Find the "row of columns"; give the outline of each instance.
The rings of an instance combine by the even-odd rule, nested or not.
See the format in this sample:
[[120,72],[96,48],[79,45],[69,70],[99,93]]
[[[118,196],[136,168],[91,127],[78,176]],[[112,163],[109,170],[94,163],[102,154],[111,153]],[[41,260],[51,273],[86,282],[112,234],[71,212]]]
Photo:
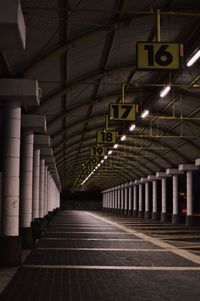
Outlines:
[[34,132],[46,132],[46,120],[44,116],[30,115],[21,115],[21,109],[18,103],[12,103],[5,106],[6,113],[5,116],[5,126],[4,159],[2,196],[2,211],[1,215],[2,224],[0,240],[0,265],[9,266],[15,266],[21,264],[21,248],[30,249],[35,247],[35,239],[40,237],[41,233],[47,225],[49,220],[60,206],[60,190],[61,188],[59,178],[50,146],[50,137],[46,135],[42,135],[34,134]]
[[[192,181],[192,171],[197,170],[200,165],[200,159],[196,159],[195,164],[181,164],[178,169],[167,169],[166,172],[157,172],[156,175],[149,175],[148,177],[139,179],[129,183],[124,184],[102,191],[103,197],[103,207],[123,214],[131,215],[140,217],[144,217],[148,219],[157,220],[161,219],[161,222],[165,223],[168,219],[167,206],[167,177],[172,177],[172,223],[175,224],[179,223],[178,200],[178,175],[186,172],[186,190],[187,202],[186,225],[193,225],[193,214]],[[158,211],[157,188],[157,180],[161,180],[161,215]],[[152,210],[150,213],[149,185],[150,182],[152,182]],[[144,194],[144,207],[143,204],[143,186],[145,187]]]
[[[18,78],[0,78],[0,103],[5,108],[4,125],[4,131],[5,137],[4,142],[3,161],[4,165],[1,175],[2,180],[1,211],[0,254],[0,266],[18,266],[21,262],[21,247],[28,248],[34,247],[35,239],[47,220],[55,213],[56,208],[60,208],[60,191],[61,187],[50,144],[42,142],[50,140],[49,136],[43,135],[38,135],[46,132],[46,121],[44,116],[34,115],[21,115],[21,109],[24,105],[26,108],[39,106],[40,98],[40,91],[37,80]],[[24,50],[26,47],[26,27],[21,7],[20,1],[15,1],[1,0],[1,10],[7,13],[0,15],[0,30],[8,30],[11,37],[9,40],[6,35],[1,37],[1,41],[0,50]]]

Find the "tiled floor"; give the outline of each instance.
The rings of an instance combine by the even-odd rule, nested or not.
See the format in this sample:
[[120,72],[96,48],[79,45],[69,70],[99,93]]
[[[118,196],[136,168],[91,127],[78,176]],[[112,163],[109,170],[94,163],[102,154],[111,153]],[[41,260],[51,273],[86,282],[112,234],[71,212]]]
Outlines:
[[[121,301],[166,300],[187,301],[200,300],[200,245],[198,240],[200,233],[200,229],[186,229],[182,226],[163,225],[131,217],[118,216],[111,213],[75,211],[63,211],[57,215],[48,230],[38,244],[37,249],[33,250],[0,297],[0,301],[44,301],[48,300],[75,301]],[[191,237],[190,241],[183,236]]]

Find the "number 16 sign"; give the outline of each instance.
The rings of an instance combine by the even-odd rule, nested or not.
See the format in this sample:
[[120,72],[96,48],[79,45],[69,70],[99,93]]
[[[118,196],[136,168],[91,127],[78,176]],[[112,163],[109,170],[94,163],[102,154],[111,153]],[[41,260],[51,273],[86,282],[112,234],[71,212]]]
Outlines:
[[145,42],[138,42],[137,45],[137,69],[140,70],[154,70],[158,69],[167,70],[175,70],[180,69],[183,61],[183,45],[178,43],[156,42],[151,43]]

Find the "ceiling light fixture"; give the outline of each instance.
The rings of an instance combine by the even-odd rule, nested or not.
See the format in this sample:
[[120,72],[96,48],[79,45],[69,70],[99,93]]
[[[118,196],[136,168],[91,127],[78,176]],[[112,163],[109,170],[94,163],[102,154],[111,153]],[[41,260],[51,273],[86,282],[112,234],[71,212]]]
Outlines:
[[109,150],[108,153],[108,155],[111,155],[112,154],[112,150]]
[[133,125],[130,125],[129,130],[132,131],[135,129],[136,125],[135,124],[131,124]]
[[190,67],[199,59],[200,55],[200,50],[196,50],[188,61],[187,63],[187,67]]
[[164,87],[160,92],[160,97],[162,98],[166,96],[169,92],[171,90],[171,86],[167,85],[169,86]]
[[149,114],[149,110],[144,110],[141,115],[141,118],[146,118]]
[[109,157],[107,156],[108,155],[104,156],[104,160],[105,160]]
[[126,139],[126,135],[124,135],[121,137],[121,141],[125,141]]
[[114,144],[113,148],[116,149],[117,149],[119,145],[118,144]]

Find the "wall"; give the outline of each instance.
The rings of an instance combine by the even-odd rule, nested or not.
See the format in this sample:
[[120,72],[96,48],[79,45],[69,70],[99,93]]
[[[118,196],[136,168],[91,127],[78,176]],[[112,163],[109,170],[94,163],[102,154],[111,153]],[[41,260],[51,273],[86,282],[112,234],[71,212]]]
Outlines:
[[61,203],[61,209],[66,210],[101,210],[102,206],[102,201],[96,200],[68,200],[66,201],[62,200]]

